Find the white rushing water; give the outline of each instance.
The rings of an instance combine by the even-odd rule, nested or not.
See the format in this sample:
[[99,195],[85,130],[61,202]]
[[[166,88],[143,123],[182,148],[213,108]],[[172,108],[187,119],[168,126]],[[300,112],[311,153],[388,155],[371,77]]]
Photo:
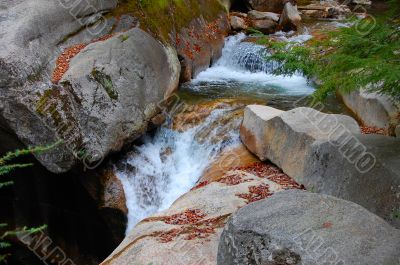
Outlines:
[[[136,224],[141,220],[157,212],[168,208],[177,198],[191,189],[200,177],[202,173],[209,163],[223,148],[239,143],[239,139],[238,130],[226,130],[218,124],[219,119],[223,118],[228,110],[214,110],[208,118],[201,124],[184,132],[180,132],[172,130],[166,127],[161,127],[153,137],[145,137],[143,145],[136,147],[133,154],[129,155],[119,168],[117,174],[123,185],[126,196],[126,200],[128,209],[128,222],[127,233]],[[221,133],[227,133],[226,137],[221,137]],[[237,119],[235,127],[241,122]]]
[[[310,94],[314,91],[313,87],[309,85],[306,78],[299,74],[296,74],[291,76],[273,75],[272,72],[277,66],[277,62],[268,61],[265,59],[268,55],[268,51],[263,46],[243,41],[247,36],[242,33],[227,38],[222,52],[222,56],[213,66],[199,74],[192,82],[195,86],[205,83],[223,83],[236,82],[246,84],[254,84],[268,86],[279,87],[280,94],[297,95],[303,95]],[[301,42],[308,40],[310,35],[301,35],[287,39],[288,41]]]
[[[240,118],[229,122],[218,123],[227,117],[232,110],[213,110],[209,117],[199,125],[183,132],[174,131],[166,126],[160,128],[152,137],[148,136],[143,139],[143,144],[135,148],[117,167],[117,175],[123,184],[128,210],[128,223],[127,232],[131,230],[139,221],[157,212],[169,208],[174,201],[193,187],[209,164],[212,159],[224,148],[231,147],[240,142],[238,129]],[[289,77],[270,74],[277,65],[277,62],[269,62],[264,58],[269,54],[263,46],[241,41],[247,36],[243,34],[227,37],[221,58],[213,66],[199,75],[190,85],[197,89],[203,89],[212,88],[214,83],[223,84],[222,89],[253,89],[277,94],[290,95],[302,95],[312,93],[314,89],[308,85],[306,79],[300,75],[296,75]],[[232,82],[240,85],[231,86]]]

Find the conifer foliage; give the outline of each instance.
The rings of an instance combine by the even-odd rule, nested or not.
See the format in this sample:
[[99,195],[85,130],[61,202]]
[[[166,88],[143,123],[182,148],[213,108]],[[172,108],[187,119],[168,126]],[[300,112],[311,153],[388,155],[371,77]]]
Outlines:
[[[315,93],[316,99],[323,99],[329,94],[339,90],[346,93],[362,88],[368,91],[387,95],[396,100],[400,100],[400,17],[399,12],[400,0],[395,0],[391,2],[394,6],[391,13],[378,18],[374,22],[369,16],[361,21],[356,21],[353,26],[326,33],[326,37],[318,40],[311,40],[305,45],[292,44],[288,45],[267,40],[263,40],[273,51],[272,55],[266,59],[282,62],[276,73],[290,75],[297,72],[301,72],[310,79],[316,78],[320,85]],[[367,32],[360,31],[360,24],[371,25]]]
[[[43,153],[55,147],[59,142],[51,145],[43,147],[36,147],[13,151],[14,152],[9,152],[2,157],[0,157],[0,189],[13,184],[13,181],[1,181],[1,177],[17,169],[25,168],[34,165],[31,163],[11,163],[15,160],[27,155]],[[7,259],[9,255],[8,250],[11,246],[9,239],[13,237],[17,236],[22,233],[25,234],[33,234],[46,228],[45,224],[44,226],[33,228],[24,227],[16,229],[12,229],[8,230],[8,224],[4,223],[0,223],[0,231],[6,231],[1,234],[0,232],[0,263],[6,263]]]

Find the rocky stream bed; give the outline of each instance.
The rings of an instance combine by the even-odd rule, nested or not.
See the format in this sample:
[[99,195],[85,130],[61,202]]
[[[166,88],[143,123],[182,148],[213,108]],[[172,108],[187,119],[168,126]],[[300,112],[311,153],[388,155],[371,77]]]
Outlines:
[[400,265],[400,175],[399,104],[382,95],[368,93],[362,90],[347,94],[330,95],[323,104],[309,105],[317,84],[298,73],[289,76],[273,74],[279,63],[267,59],[272,51],[257,42],[263,32],[270,40],[301,45],[329,30],[351,25],[344,17],[366,15],[353,12],[354,1],[346,5],[333,1],[313,1],[249,0],[243,1],[185,0],[150,6],[142,1],[76,1],[19,0],[0,2],[0,99],[0,153],[30,146],[42,146],[59,142],[55,149],[29,157],[36,166],[15,172],[6,178],[15,179],[14,185],[1,193],[1,218],[14,227],[48,225],[42,235],[52,241],[47,245],[35,236],[30,244],[15,238],[9,264],[80,264],[227,265],[240,264],[301,265],[343,264]]

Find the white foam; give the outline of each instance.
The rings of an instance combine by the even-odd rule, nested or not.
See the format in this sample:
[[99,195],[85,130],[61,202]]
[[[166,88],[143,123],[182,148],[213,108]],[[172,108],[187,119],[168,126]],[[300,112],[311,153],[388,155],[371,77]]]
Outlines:
[[[237,131],[229,131],[229,141],[221,140],[215,142],[213,137],[219,134],[221,129],[220,125],[210,130],[210,123],[214,122],[225,115],[225,110],[216,110],[201,124],[184,132],[178,132],[164,127],[159,130],[153,138],[148,137],[144,140],[144,144],[135,148],[135,152],[126,159],[125,164],[126,168],[117,170],[117,174],[123,185],[126,197],[126,202],[128,210],[128,220],[127,233],[141,220],[159,211],[169,208],[174,201],[193,187],[209,163],[224,147],[233,145],[239,143],[239,136]],[[204,137],[199,141],[197,136],[205,133]]]
[[297,33],[293,31],[287,32],[279,31],[269,36],[275,37],[276,39],[290,43],[294,43],[299,44],[304,43],[309,40],[313,38],[313,37],[309,32],[308,28],[306,26],[303,30],[302,34],[295,34]]
[[[280,93],[291,95],[297,95],[310,94],[314,91],[313,87],[309,85],[306,78],[299,74],[296,74],[291,76],[273,75],[272,72],[279,64],[266,60],[269,53],[264,46],[242,41],[246,38],[245,34],[241,33],[234,36],[231,36],[226,39],[224,48],[222,52],[222,56],[213,66],[202,72],[192,81],[195,90],[197,84],[206,83],[223,83],[236,82],[246,84],[255,84],[265,86],[275,86],[279,88]],[[297,41],[306,39],[306,37],[298,37]],[[296,40],[293,36],[290,40]]]

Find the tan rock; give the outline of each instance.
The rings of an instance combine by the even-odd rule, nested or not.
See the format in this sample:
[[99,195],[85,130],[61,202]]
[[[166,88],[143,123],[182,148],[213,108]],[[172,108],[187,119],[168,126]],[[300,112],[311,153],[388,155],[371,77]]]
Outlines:
[[301,17],[298,11],[296,6],[289,2],[287,2],[284,6],[284,8],[279,21],[279,26],[282,30],[287,31],[293,30],[297,30],[301,23]]
[[261,20],[252,20],[252,27],[257,30],[265,34],[270,34],[275,32],[278,24],[272,20],[268,19],[265,19]]
[[346,15],[351,13],[351,11],[347,5],[341,5],[336,2],[331,2],[325,1],[327,2],[313,3],[308,5],[302,6],[298,6],[298,8],[304,16],[316,18],[340,18]]
[[128,211],[125,201],[126,199],[122,183],[112,170],[106,170],[102,176],[100,180],[104,188],[102,198],[102,204],[99,206],[103,208],[108,208],[117,209],[127,215]]
[[221,153],[208,168],[207,168],[198,182],[198,183],[207,182],[212,182],[220,180],[230,168],[239,167],[247,166],[256,162],[261,162],[258,158],[250,152],[248,150],[245,146],[241,144],[238,147],[227,150]]
[[302,10],[301,13],[304,16],[314,18],[326,18],[328,17],[328,13],[322,10]]
[[267,19],[272,20],[276,22],[280,21],[279,20],[279,17],[280,15],[276,13],[270,12],[263,12],[255,10],[252,10],[248,12],[248,18],[254,20],[262,20]]
[[230,19],[230,23],[233,30],[237,30],[238,31],[243,30],[248,28],[248,27],[245,20],[243,18],[236,16],[231,16]]
[[[241,168],[237,167],[231,168],[227,166],[218,178],[209,178],[204,184],[196,186],[189,192],[180,197],[169,209],[145,219],[138,224],[129,234],[120,245],[101,265],[109,265],[116,264],[120,265],[145,264],[162,265],[166,264],[181,265],[215,265],[217,261],[217,253],[220,235],[226,222],[231,214],[248,203],[272,196],[273,193],[292,188],[302,188],[270,164],[259,163],[259,164]],[[243,155],[244,159],[239,164],[246,164],[254,159],[240,148],[236,150]],[[226,155],[222,155],[213,163],[218,165],[221,160]]]

